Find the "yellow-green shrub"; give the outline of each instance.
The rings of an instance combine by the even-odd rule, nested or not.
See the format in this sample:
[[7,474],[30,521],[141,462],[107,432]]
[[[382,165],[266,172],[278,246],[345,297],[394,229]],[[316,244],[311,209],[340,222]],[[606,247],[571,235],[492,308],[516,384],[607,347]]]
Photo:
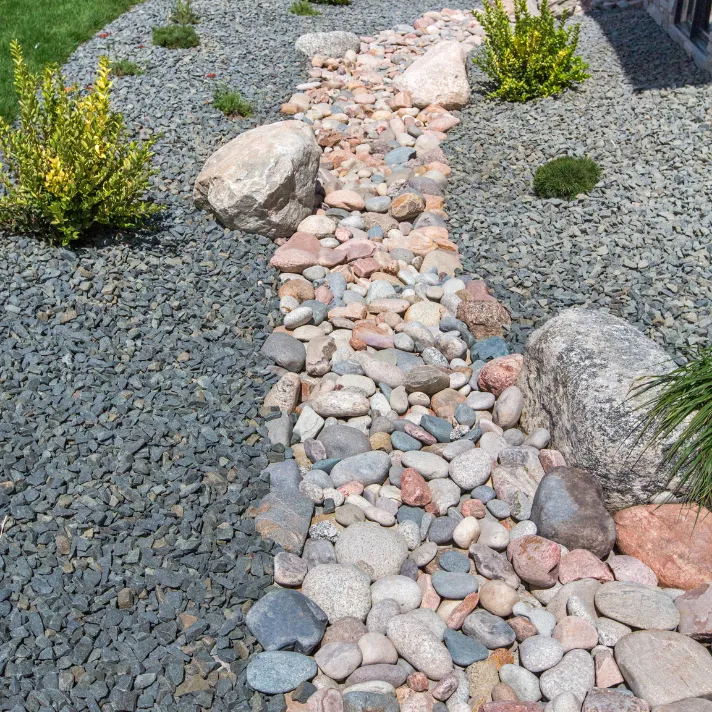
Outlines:
[[483,0],[484,11],[472,11],[487,33],[483,52],[473,60],[491,79],[495,89],[487,97],[517,102],[558,94],[566,88],[589,77],[588,66],[576,52],[579,36],[580,25],[565,26],[568,13],[563,13],[557,22],[549,9],[547,0],[541,0],[538,16],[530,15],[526,0],[514,0],[515,18],[513,26],[501,0]]
[[141,144],[127,139],[123,116],[110,109],[110,63],[107,57],[101,58],[93,87],[82,93],[75,87],[65,87],[65,79],[56,66],[47,67],[40,75],[32,74],[25,65],[20,45],[14,41],[11,46],[15,83],[19,101],[19,123],[15,129],[0,118],[0,226],[14,231],[49,230],[58,235],[64,245],[77,238],[90,227],[97,224],[122,228],[135,227],[160,209],[144,199],[149,185],[152,140]]

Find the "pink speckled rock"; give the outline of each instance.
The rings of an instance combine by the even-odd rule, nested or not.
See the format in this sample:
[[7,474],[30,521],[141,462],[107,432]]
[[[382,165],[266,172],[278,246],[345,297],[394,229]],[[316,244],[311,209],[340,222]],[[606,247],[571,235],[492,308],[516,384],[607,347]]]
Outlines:
[[552,449],[542,449],[539,453],[539,460],[545,473],[556,467],[566,466],[566,462],[562,454],[558,450]]
[[496,358],[488,362],[481,370],[478,377],[478,385],[481,391],[487,391],[492,393],[497,397],[507,388],[516,384],[523,365],[523,356],[520,354],[513,354]]
[[550,588],[556,584],[558,577],[561,549],[557,543],[535,535],[531,535],[516,539],[508,544],[507,555],[519,577],[537,588]]
[[658,586],[658,579],[654,571],[640,560],[634,557],[625,555],[611,557],[607,562],[613,573],[616,580],[639,583],[653,587]]
[[566,616],[559,621],[554,630],[553,637],[561,643],[565,652],[575,649],[581,649],[590,650],[598,644],[598,631],[591,623],[584,619],[574,616]]
[[345,190],[337,190],[327,195],[324,202],[330,207],[339,208],[350,211],[357,210],[363,210],[365,207],[365,202],[362,196],[355,191]]
[[591,552],[584,549],[574,549],[561,558],[559,569],[559,581],[564,584],[583,579],[595,579],[603,583],[614,580],[613,575],[608,566]]

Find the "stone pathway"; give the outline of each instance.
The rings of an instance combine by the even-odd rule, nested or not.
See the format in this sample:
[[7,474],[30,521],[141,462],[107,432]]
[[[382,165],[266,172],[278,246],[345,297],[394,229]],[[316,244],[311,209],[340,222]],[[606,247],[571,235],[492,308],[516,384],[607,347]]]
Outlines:
[[[256,691],[286,696],[288,708],[312,712],[368,710],[526,712],[541,710],[639,710],[712,694],[712,658],[701,643],[709,633],[708,582],[686,595],[681,589],[659,587],[657,573],[642,560],[614,549],[617,527],[604,505],[601,486],[594,475],[568,466],[560,452],[548,448],[550,432],[540,427],[525,433],[520,424],[525,397],[517,385],[523,357],[510,353],[502,335],[511,320],[480,280],[454,274],[460,266],[458,246],[448,230],[446,195],[451,171],[444,151],[467,89],[461,86],[462,51],[479,42],[480,30],[468,15],[445,10],[361,41],[361,53],[343,49],[341,58],[313,57],[310,77],[282,108],[282,113],[312,123],[321,154],[319,206],[276,251],[270,262],[281,271],[280,303],[284,318],[262,348],[281,376],[262,405],[272,444],[269,494],[254,511],[258,532],[282,546],[274,561],[275,586],[250,609],[245,623],[265,651],[251,657],[246,680]],[[656,559],[638,547],[646,561]]]

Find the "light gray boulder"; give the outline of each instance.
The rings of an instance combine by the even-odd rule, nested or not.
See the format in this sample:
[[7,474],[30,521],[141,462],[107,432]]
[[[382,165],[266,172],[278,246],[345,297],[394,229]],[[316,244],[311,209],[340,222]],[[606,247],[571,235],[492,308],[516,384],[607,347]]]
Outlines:
[[601,311],[570,309],[562,312],[533,333],[524,350],[524,364],[518,384],[525,396],[521,422],[526,433],[543,426],[551,432],[551,447],[560,450],[569,464],[592,471],[601,482],[607,507],[615,510],[649,501],[650,496],[666,488],[668,475],[662,466],[662,448],[657,444],[646,450],[635,442],[634,430],[642,412],[636,410],[641,398],[629,399],[630,387],[640,378],[670,370],[674,364],[664,350],[627,322]]
[[347,51],[351,50],[358,53],[360,49],[360,39],[355,33],[343,31],[332,31],[330,32],[316,32],[303,34],[296,40],[295,47],[297,51],[310,58],[319,54],[330,58],[339,58],[344,57]]
[[208,158],[196,181],[194,189],[194,202],[199,209],[211,211],[222,224],[229,228],[263,235],[271,239],[290,237],[304,218],[311,214],[314,202],[316,180],[321,152],[310,127],[303,122],[291,120],[258,127],[245,132],[220,148]]

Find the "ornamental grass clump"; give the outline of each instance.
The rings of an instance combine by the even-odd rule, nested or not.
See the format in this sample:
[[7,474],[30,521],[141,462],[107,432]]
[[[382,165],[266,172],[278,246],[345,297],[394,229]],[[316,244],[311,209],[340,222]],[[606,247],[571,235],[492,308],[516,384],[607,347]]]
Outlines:
[[673,442],[664,452],[663,465],[670,468],[672,488],[675,494],[708,509],[712,509],[712,346],[699,349],[690,361],[665,374],[651,377],[636,384],[632,390],[632,397],[644,397],[641,410],[645,411],[639,422],[639,430],[636,441],[650,446],[655,442]]
[[201,43],[193,25],[183,25],[177,24],[160,27],[154,27],[152,33],[152,38],[153,44],[170,49],[182,49],[196,47]]
[[130,229],[139,225],[160,208],[144,199],[149,186],[152,141],[141,143],[128,140],[122,114],[110,111],[110,63],[107,57],[101,57],[94,85],[84,92],[75,87],[66,87],[64,77],[56,66],[49,66],[39,75],[32,74],[26,66],[20,45],[13,41],[11,48],[14,70],[14,81],[19,100],[19,121],[16,129],[0,118],[0,226],[14,232],[50,230],[64,246],[96,224]]
[[486,33],[484,51],[473,60],[490,78],[494,87],[487,97],[514,102],[522,102],[559,93],[576,83],[591,77],[587,72],[588,66],[576,53],[580,26],[575,24],[568,28],[564,25],[569,14],[563,13],[557,21],[549,9],[547,0],[543,0],[539,6],[540,16],[532,16],[527,7],[527,0],[514,0],[515,18],[513,26],[501,0],[483,0],[484,11],[473,11]]
[[222,84],[215,89],[213,96],[213,105],[224,114],[230,117],[248,117],[252,115],[253,111],[252,107],[248,101],[244,99],[239,91],[233,90],[226,85]]
[[145,70],[143,69],[136,63],[127,59],[120,59],[111,62],[111,74],[117,77],[132,76],[145,74]]
[[199,22],[199,18],[195,13],[192,8],[191,0],[176,0],[170,18],[171,22],[183,25],[197,24]]
[[308,0],[295,0],[290,7],[289,12],[299,16],[317,16],[321,15],[321,12],[314,8]]
[[533,186],[536,195],[542,198],[557,198],[565,200],[573,200],[578,194],[590,192],[600,180],[601,170],[597,163],[591,159],[562,156],[538,167],[534,173]]

